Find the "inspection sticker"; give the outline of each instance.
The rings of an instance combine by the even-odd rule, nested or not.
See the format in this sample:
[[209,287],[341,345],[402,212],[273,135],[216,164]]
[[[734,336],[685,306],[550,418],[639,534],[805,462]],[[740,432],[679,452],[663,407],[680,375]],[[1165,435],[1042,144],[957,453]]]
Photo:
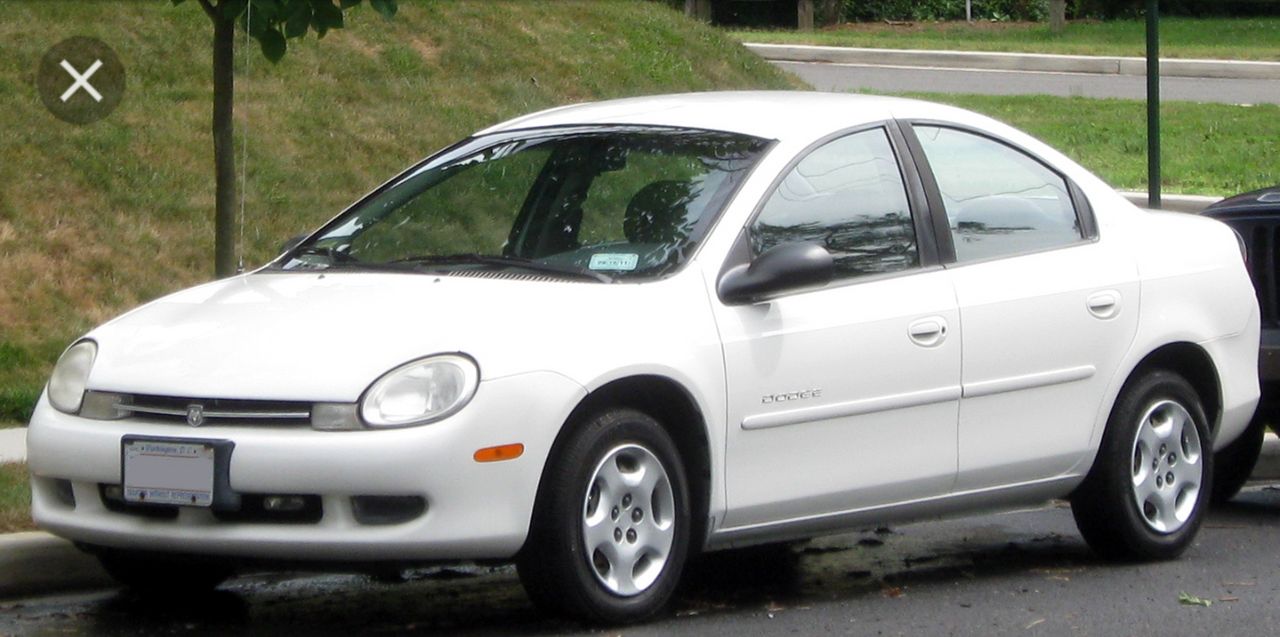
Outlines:
[[638,263],[638,255],[633,253],[629,254],[616,254],[602,253],[592,255],[589,265],[590,270],[604,270],[627,271],[635,270]]

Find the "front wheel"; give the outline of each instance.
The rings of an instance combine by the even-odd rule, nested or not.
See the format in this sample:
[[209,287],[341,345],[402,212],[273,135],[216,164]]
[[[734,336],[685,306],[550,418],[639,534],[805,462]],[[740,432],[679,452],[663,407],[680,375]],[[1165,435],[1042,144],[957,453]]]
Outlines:
[[1201,525],[1212,488],[1213,458],[1209,431],[1199,396],[1184,378],[1170,371],[1156,370],[1130,380],[1124,387],[1111,414],[1092,470],[1071,498],[1072,510],[1081,534],[1095,551],[1107,558],[1152,560],[1176,558],[1188,547]]
[[542,608],[596,622],[614,624],[644,620],[661,610],[672,596],[682,572],[688,548],[691,521],[687,482],[677,447],[659,423],[644,413],[629,409],[611,409],[586,420],[550,458],[536,504],[529,539],[517,559],[518,573],[529,596]]

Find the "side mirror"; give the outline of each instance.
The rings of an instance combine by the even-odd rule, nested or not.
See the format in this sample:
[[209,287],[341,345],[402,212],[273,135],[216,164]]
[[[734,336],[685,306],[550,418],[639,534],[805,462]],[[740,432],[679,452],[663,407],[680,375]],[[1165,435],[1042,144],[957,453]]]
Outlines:
[[303,233],[294,236],[282,243],[278,254],[284,254],[291,251],[306,239],[309,235],[309,233]]
[[786,243],[771,248],[749,263],[733,267],[720,278],[717,290],[720,297],[726,304],[746,304],[768,299],[784,292],[807,288],[820,287],[830,282],[834,274],[834,260],[827,250],[814,243]]

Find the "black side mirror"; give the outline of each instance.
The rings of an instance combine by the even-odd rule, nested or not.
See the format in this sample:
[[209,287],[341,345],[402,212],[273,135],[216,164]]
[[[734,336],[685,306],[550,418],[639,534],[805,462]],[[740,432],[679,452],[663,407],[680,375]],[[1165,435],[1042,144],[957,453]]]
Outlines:
[[815,243],[786,243],[771,248],[749,263],[734,267],[723,275],[718,284],[718,294],[726,304],[743,304],[766,300],[783,292],[823,286],[832,280],[834,273],[834,260],[827,250]]
[[303,233],[294,236],[282,243],[279,254],[284,254],[291,251],[306,239],[309,235],[309,233]]

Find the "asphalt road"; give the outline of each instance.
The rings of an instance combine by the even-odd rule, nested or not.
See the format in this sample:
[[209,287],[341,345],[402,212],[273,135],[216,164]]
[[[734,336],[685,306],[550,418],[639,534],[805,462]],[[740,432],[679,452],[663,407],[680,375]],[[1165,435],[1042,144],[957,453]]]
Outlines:
[[[1041,94],[1098,98],[1146,99],[1146,78],[1141,76],[901,67],[893,67],[774,61],[775,65],[796,75],[819,90],[828,91],[872,90],[879,91],[920,91],[950,93],[973,93],[998,95]],[[1263,80],[1163,77],[1161,83],[1162,99],[1237,104],[1280,103],[1280,81]]]
[[[1192,635],[1269,634],[1280,622],[1280,571],[1275,547],[1280,526],[1280,487],[1250,487],[1237,501],[1214,512],[1189,552],[1180,560],[1154,564],[1107,564],[1094,557],[1076,533],[1069,510],[1060,504],[1019,512],[905,526],[834,537],[790,547],[716,554],[691,568],[672,612],[647,625],[603,632],[611,635],[732,634],[738,637],[769,634],[954,635]],[[469,567],[413,571],[399,584],[353,575],[306,576],[261,574],[238,578],[211,595],[182,602],[155,603],[114,591],[0,603],[0,635],[302,634],[596,634],[602,631],[542,616],[531,608],[509,567]],[[1207,607],[1179,603],[1180,592],[1210,601]]]

